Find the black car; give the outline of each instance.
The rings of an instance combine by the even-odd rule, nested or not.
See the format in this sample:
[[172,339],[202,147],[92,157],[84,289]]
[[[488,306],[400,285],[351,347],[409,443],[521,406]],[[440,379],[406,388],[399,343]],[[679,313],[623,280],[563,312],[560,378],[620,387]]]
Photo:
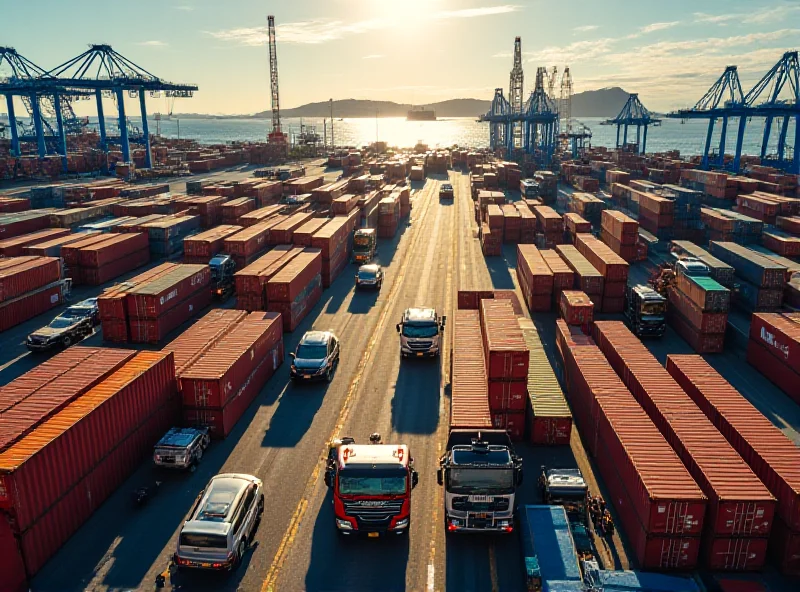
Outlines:
[[293,361],[290,368],[290,378],[295,381],[309,381],[321,380],[332,381],[339,363],[340,351],[339,341],[335,334],[329,331],[310,331],[303,336],[295,352],[289,354]]
[[46,351],[56,347],[66,348],[79,341],[92,333],[93,329],[91,317],[81,317],[60,315],[44,327],[30,334],[26,341],[26,347],[32,351]]
[[360,266],[355,277],[356,288],[372,288],[378,290],[382,288],[383,272],[379,265],[373,264],[369,264]]
[[61,316],[80,317],[90,318],[93,326],[96,326],[100,324],[100,316],[97,298],[90,298],[70,306],[63,312]]

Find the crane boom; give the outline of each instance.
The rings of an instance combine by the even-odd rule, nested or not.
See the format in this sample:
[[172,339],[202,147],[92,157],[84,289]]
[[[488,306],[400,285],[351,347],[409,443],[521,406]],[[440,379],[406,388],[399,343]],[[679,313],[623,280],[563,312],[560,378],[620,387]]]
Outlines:
[[275,17],[269,14],[268,19],[268,26],[270,69],[271,95],[273,129],[272,134],[281,135],[278,75],[275,24]]

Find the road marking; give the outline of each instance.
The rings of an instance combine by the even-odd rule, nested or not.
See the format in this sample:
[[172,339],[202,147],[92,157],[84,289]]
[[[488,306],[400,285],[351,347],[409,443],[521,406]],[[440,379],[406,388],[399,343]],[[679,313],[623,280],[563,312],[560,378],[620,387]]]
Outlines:
[[[261,588],[262,592],[276,592],[279,575],[308,507],[310,497],[318,480],[322,464],[327,457],[329,449],[329,443],[337,437],[349,415],[353,399],[377,341],[387,318],[395,295],[400,289],[406,270],[411,259],[410,255],[422,233],[415,233],[410,240],[402,263],[386,299],[387,303],[384,307],[363,354],[350,385],[333,431],[326,441],[313,470],[304,488],[304,493],[293,514],[286,532],[283,536]],[[427,213],[433,199],[429,199],[425,205],[425,210],[423,214]]]
[[433,564],[428,564],[427,581],[427,590],[430,592],[434,592],[435,584],[435,568]]
[[9,367],[23,358],[27,356],[31,353],[30,351],[26,351],[15,358],[6,363],[1,366],[0,367],[0,371],[2,371]]
[[489,552],[491,587],[492,592],[499,592],[499,583],[498,579],[496,557],[495,550],[494,541],[490,541]]

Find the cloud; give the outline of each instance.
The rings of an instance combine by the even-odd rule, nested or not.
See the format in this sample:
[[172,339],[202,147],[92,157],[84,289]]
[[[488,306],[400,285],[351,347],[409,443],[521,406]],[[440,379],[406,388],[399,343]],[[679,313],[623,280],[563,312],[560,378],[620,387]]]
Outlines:
[[369,55],[363,56],[362,60],[363,59],[381,59],[385,57],[383,54],[371,54]]
[[165,47],[169,45],[165,42],[157,40],[148,40],[150,41],[146,41],[137,43],[137,45],[151,47]]
[[676,26],[681,23],[678,21],[674,21],[670,22],[663,22],[653,23],[642,28],[641,29],[641,33],[645,34],[657,31],[668,29]]
[[602,38],[604,39],[578,41],[562,47],[554,46],[548,46],[534,52],[524,52],[527,63],[535,63],[539,65],[548,65],[552,64],[585,62],[611,52],[615,39],[609,38]]
[[598,29],[600,27],[597,25],[586,25],[582,26],[579,26],[574,28],[573,30],[577,32],[588,32],[593,31]]
[[[320,44],[371,31],[389,29],[397,25],[392,19],[377,18],[353,22],[326,18],[317,19],[280,24],[276,25],[276,38],[278,42],[290,44]],[[504,14],[521,10],[519,6],[507,4],[487,7],[436,12],[428,14],[420,13],[419,18],[427,21],[472,18]],[[240,28],[217,31],[206,31],[205,33],[213,37],[224,41],[237,42],[242,45],[253,46],[267,44],[267,26],[259,27]]]
[[718,15],[712,15],[707,13],[699,12],[694,13],[695,23],[707,23],[716,24],[722,26],[732,22],[737,22],[745,24],[762,24],[781,21],[789,17],[791,13],[800,10],[800,6],[796,4],[783,4],[778,6],[761,8],[750,11],[746,13],[730,13]]
[[172,7],[176,10],[178,10],[188,12],[194,11],[196,7],[189,5],[177,5]]

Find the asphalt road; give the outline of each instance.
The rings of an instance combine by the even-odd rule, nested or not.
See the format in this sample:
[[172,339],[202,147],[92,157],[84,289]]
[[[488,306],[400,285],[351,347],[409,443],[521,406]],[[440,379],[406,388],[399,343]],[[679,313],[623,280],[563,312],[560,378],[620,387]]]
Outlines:
[[[210,477],[219,472],[248,472],[261,478],[265,483],[266,512],[242,567],[233,574],[179,574],[168,581],[167,590],[317,591],[432,590],[524,590],[517,537],[444,536],[442,525],[442,494],[435,477],[449,415],[449,330],[440,361],[401,361],[395,326],[404,308],[415,305],[434,306],[452,319],[457,289],[514,289],[515,246],[505,246],[503,257],[484,259],[478,243],[467,176],[449,173],[457,194],[453,203],[438,201],[438,187],[444,176],[416,188],[410,225],[401,227],[395,239],[379,241],[378,261],[387,271],[381,293],[354,292],[351,267],[330,287],[302,325],[284,340],[289,352],[307,329],[333,329],[340,337],[343,349],[340,367],[331,385],[292,385],[288,379],[288,365],[284,363],[225,441],[213,443],[195,474],[154,474],[147,460],[74,536],[32,582],[34,591],[153,589],[154,578],[167,566],[183,518]],[[330,496],[322,480],[322,461],[331,437],[349,435],[361,442],[377,430],[386,442],[408,443],[421,480],[412,495],[411,535],[377,541],[345,539],[335,532]],[[740,351],[732,350],[709,359],[737,386],[759,391],[746,394],[771,411],[771,419],[788,430],[800,429],[800,409],[744,362]],[[568,448],[520,446],[527,473],[518,499],[525,504],[539,502],[536,480],[539,466],[581,467],[593,492],[604,490],[576,435]],[[605,567],[629,567],[623,543],[616,537],[611,542],[597,541],[598,554]],[[536,315],[535,321],[556,372],[561,370],[554,349],[554,314]],[[661,342],[647,342],[658,358],[689,351],[685,343],[671,331]],[[132,509],[129,496],[135,488],[159,479],[164,482],[146,508]],[[6,380],[25,366],[16,362],[6,372]]]

